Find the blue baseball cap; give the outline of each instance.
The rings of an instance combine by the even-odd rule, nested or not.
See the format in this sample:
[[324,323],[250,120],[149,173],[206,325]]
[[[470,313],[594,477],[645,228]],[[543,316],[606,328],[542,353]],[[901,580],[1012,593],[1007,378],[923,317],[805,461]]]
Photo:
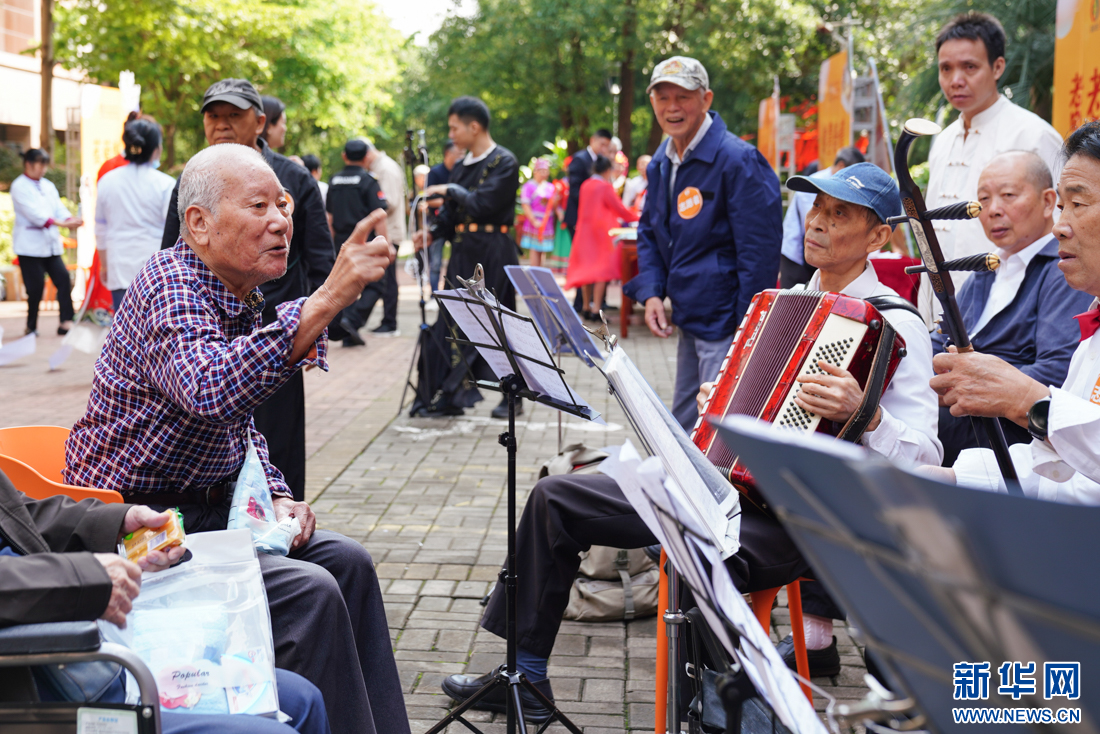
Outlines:
[[788,179],[786,184],[789,190],[808,193],[823,193],[840,200],[869,208],[875,212],[881,222],[885,224],[890,217],[902,214],[902,204],[898,186],[888,173],[872,163],[860,163],[844,168],[828,178],[823,177],[813,178],[805,176],[794,176]]

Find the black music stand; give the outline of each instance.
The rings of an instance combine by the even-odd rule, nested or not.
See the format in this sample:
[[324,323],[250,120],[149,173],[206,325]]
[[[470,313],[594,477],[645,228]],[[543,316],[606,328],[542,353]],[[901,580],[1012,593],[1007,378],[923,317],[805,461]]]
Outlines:
[[[578,315],[572,308],[550,269],[542,267],[505,265],[505,272],[528,308],[536,325],[546,342],[552,345],[557,367],[561,368],[561,356],[566,353],[575,355],[584,361],[589,368],[595,366],[594,357],[599,359],[599,349],[590,332],[585,328]],[[562,416],[559,410],[557,419],[558,437],[558,453],[562,452],[563,442]]]
[[[581,730],[516,668],[517,659],[516,492],[516,465],[517,443],[515,433],[516,399],[521,397],[592,421],[599,415],[576,397],[562,398],[574,395],[563,377],[563,371],[554,365],[549,349],[531,320],[502,306],[482,285],[482,268],[478,264],[473,280],[458,279],[467,288],[435,293],[467,338],[455,342],[475,346],[497,375],[498,382],[479,380],[478,386],[504,393],[508,403],[508,430],[500,434],[498,441],[507,450],[507,558],[498,580],[505,588],[506,608],[506,660],[489,682],[430,729],[426,734],[437,734],[456,721],[475,732],[481,731],[462,716],[493,690],[502,687],[507,689],[507,733],[527,733],[519,688],[524,688],[551,711],[551,716],[540,728],[540,732],[556,720],[574,734],[582,734]],[[516,343],[522,341],[529,349],[521,352]],[[536,384],[548,391],[532,389]]]
[[[975,726],[955,724],[952,710],[965,707],[1080,709],[1085,727],[1100,721],[1100,676],[1083,672],[1100,669],[1100,589],[1092,580],[1100,546],[1095,530],[1100,521],[1100,507],[1067,505],[946,485],[901,470],[850,445],[816,437],[795,436],[738,416],[717,423],[720,436],[743,460],[817,576],[845,609],[894,690],[910,697],[910,708],[925,718],[925,725],[935,731],[974,731]],[[1079,699],[1042,699],[1044,663],[1080,662]],[[955,700],[954,664],[989,661],[988,699],[975,702]],[[1016,699],[998,694],[999,667],[1003,662],[1036,663],[1036,693]],[[883,712],[872,707],[839,708],[833,713],[848,720]],[[1000,725],[996,731],[1025,731],[1025,725]]]

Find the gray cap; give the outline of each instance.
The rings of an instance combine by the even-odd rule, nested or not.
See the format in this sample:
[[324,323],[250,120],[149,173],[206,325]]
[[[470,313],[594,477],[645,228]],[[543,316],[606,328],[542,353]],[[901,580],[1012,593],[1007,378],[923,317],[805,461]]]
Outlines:
[[657,64],[651,75],[651,80],[646,90],[647,94],[657,85],[663,82],[667,82],[689,90],[704,89],[709,90],[709,78],[706,70],[698,60],[688,57],[674,56]]
[[209,87],[204,95],[202,106],[202,112],[211,104],[217,102],[227,102],[241,109],[254,108],[260,115],[264,114],[263,104],[260,95],[249,80],[230,78],[217,81]]

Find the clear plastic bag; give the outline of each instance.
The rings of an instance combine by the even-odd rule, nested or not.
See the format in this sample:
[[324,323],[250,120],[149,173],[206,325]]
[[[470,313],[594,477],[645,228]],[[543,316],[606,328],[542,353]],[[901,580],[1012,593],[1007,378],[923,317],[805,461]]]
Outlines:
[[228,529],[249,528],[257,551],[272,555],[286,556],[294,539],[302,530],[298,518],[288,517],[281,521],[277,521],[267,478],[253,443],[250,438],[245,461],[236,481],[227,525]]
[[127,627],[121,630],[110,624],[100,625],[106,637],[132,648],[151,670],[157,682],[162,710],[180,713],[277,715],[278,705],[270,615],[260,567],[249,533],[243,529],[192,534],[186,541],[193,558],[167,571],[143,574],[141,591],[127,617]]

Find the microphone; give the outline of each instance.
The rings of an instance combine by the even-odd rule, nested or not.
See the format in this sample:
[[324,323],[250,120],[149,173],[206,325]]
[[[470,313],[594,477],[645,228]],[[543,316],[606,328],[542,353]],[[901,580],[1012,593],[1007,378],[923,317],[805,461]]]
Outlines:
[[[988,253],[964,257],[945,262],[939,266],[940,271],[958,271],[981,272],[995,271],[1000,266],[1000,259],[996,254]],[[924,264],[905,267],[905,273],[914,274],[929,272]]]

